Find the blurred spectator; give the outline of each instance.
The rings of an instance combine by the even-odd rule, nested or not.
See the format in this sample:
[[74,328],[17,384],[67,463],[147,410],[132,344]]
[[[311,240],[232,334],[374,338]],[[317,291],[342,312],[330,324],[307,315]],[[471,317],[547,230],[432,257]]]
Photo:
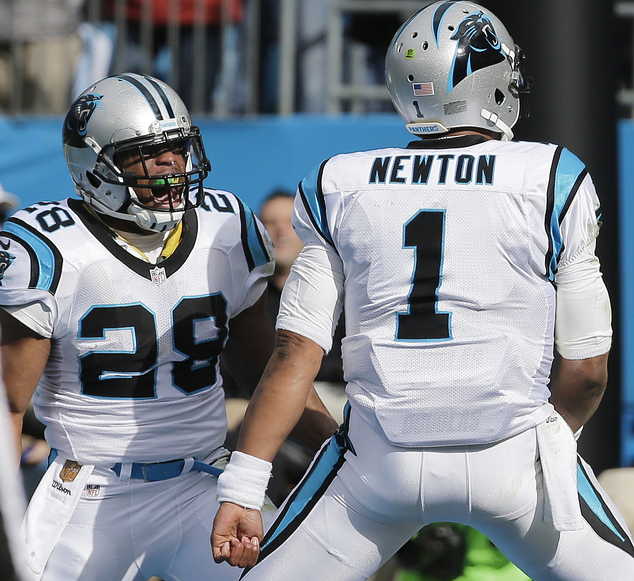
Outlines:
[[81,11],[84,0],[0,0],[0,112],[7,113],[19,112],[61,114],[67,110],[71,99],[71,91],[77,59],[83,44],[77,31],[81,19]]
[[[405,19],[401,14],[395,11],[381,12],[367,12],[355,11],[349,13],[346,20],[346,38],[351,41],[359,43],[366,48],[365,62],[366,66],[364,80],[369,85],[383,85],[385,76],[385,56],[392,38]],[[367,101],[367,107],[368,111],[394,111],[394,107],[388,98],[383,101]]]
[[[117,60],[117,53],[113,65],[116,69],[120,66],[127,71],[148,73],[169,82],[178,91],[189,110],[212,110],[214,94],[220,76],[223,53],[222,23],[223,13],[223,0],[181,0],[175,3],[168,0],[127,0],[125,8],[126,25],[125,30],[126,38],[117,40],[117,44],[123,48],[122,60]],[[229,21],[234,24],[241,22],[243,15],[242,0],[229,0]],[[116,0],[104,0],[104,18],[116,20]],[[170,53],[170,23],[175,23],[178,41],[174,43],[176,55]],[[170,58],[178,74],[177,82],[169,78],[169,66],[164,65]],[[150,43],[144,37],[144,21],[150,18]],[[201,85],[196,91],[198,79]],[[174,5],[174,14],[169,13]],[[145,69],[148,62],[151,70]],[[122,72],[113,69],[112,73]]]
[[114,42],[115,32],[114,25],[105,22],[95,23],[86,21],[79,24],[78,33],[82,42],[82,49],[77,61],[72,93],[73,100],[84,92],[87,87],[108,75],[111,66],[114,49]]
[[297,107],[299,111],[311,113],[320,113],[326,111],[327,50],[326,45],[328,16],[332,0],[305,0],[299,3],[298,26],[298,55],[297,70],[299,70]]
[[292,227],[291,220],[293,210],[294,196],[290,191],[280,189],[274,191],[266,197],[260,208],[259,217],[271,236],[274,245],[275,259],[275,271],[269,282],[268,309],[271,320],[276,320],[281,292],[288,276],[292,265],[302,248],[302,243]]

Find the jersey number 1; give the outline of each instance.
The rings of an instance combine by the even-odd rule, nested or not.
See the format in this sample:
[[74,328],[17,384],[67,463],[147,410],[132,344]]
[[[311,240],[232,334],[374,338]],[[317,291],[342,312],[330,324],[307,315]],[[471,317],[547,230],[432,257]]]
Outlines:
[[441,281],[444,235],[445,212],[441,210],[422,210],[410,219],[404,227],[404,248],[415,248],[415,265],[412,285],[408,298],[408,312],[398,314],[396,339],[406,341],[441,340],[450,338],[450,314],[437,311],[438,289]]

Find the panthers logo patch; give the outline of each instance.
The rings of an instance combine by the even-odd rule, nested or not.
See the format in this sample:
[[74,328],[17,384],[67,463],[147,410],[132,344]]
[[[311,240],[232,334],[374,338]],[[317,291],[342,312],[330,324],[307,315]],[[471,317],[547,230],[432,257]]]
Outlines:
[[8,252],[1,249],[0,254],[0,281],[2,281],[6,270],[12,263],[15,259],[15,256]]
[[88,93],[90,94],[83,95],[74,102],[65,119],[63,130],[63,142],[74,147],[87,147],[83,139],[86,134],[88,121],[94,112],[103,96],[104,95]]
[[[489,18],[480,11],[466,16],[452,36],[450,40],[458,41],[448,81],[447,92],[449,92],[457,85],[471,74],[482,69],[502,62],[506,57],[501,43]],[[434,17],[434,31],[437,43],[442,18],[452,3],[448,2],[440,6]]]

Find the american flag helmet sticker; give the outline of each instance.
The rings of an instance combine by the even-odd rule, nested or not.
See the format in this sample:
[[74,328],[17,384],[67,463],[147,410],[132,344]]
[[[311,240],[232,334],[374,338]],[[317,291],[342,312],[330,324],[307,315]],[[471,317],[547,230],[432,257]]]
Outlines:
[[412,83],[413,91],[414,96],[425,96],[434,95],[434,89],[433,82],[427,82],[423,83]]

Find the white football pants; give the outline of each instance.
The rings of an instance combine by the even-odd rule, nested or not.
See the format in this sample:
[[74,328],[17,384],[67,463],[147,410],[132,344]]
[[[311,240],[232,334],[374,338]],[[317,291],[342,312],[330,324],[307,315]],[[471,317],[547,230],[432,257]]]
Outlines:
[[[597,482],[590,468],[579,458],[575,479],[573,447],[571,489],[563,491],[581,504],[583,518],[579,519],[579,530],[556,531],[550,516],[552,507],[546,499],[536,428],[493,445],[417,449],[393,447],[352,410],[347,430],[324,445],[303,479],[277,513],[274,523],[267,532],[258,564],[245,572],[244,581],[359,581],[367,579],[424,525],[435,522],[454,522],[466,524],[480,530],[511,560],[535,581],[589,581],[634,579],[634,549],[631,536],[621,516]],[[573,438],[568,429],[561,432],[564,437]],[[580,490],[574,489],[576,479]]]
[[[108,468],[95,468],[77,504],[50,555],[43,564],[42,581],[146,581],[152,576],[157,576],[166,581],[236,581],[241,571],[225,563],[217,564],[213,561],[209,538],[213,521],[218,508],[216,497],[216,477],[200,472],[190,472],[168,480],[153,482],[138,480],[122,482]],[[39,514],[31,512],[26,517],[34,520],[29,529],[35,534],[51,534],[46,523],[52,515],[55,499],[48,498]],[[60,488],[70,489],[71,484],[58,480],[59,464],[52,464],[48,471],[53,471],[53,480],[61,483],[52,488],[50,474],[42,479],[40,486],[48,486],[51,494],[60,494]],[[41,579],[30,569],[28,579]]]

